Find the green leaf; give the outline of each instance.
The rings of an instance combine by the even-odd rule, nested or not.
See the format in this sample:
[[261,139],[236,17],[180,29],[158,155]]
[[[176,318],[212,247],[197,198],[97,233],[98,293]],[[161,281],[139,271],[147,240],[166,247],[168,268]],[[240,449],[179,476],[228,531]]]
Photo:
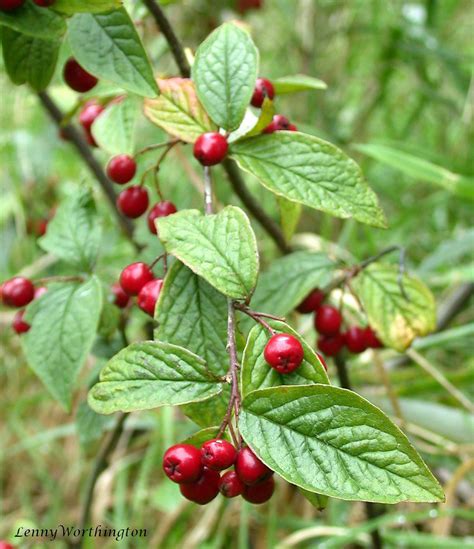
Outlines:
[[53,218],[49,223],[46,235],[39,240],[40,246],[44,249],[70,265],[85,271],[92,270],[96,262],[101,244],[102,231],[91,192],[87,190],[80,190],[61,204]]
[[100,13],[120,8],[122,4],[122,0],[56,0],[51,9],[67,15],[73,15],[76,13]]
[[276,95],[288,94],[311,90],[323,90],[327,89],[326,83],[319,79],[301,74],[282,77],[272,80]]
[[247,216],[241,209],[233,206],[228,206],[217,214],[204,216],[198,210],[185,210],[170,216],[157,219],[156,223],[159,237],[167,252],[175,256],[220,292],[234,299],[246,298],[252,293],[257,280],[258,270],[258,256],[256,239]]
[[22,345],[28,363],[50,392],[66,409],[70,409],[73,389],[79,371],[88,355],[95,337],[102,306],[102,288],[97,278],[93,277],[83,284],[69,283],[49,285],[47,292],[39,299],[32,302],[27,311],[26,320],[31,324],[31,328],[22,339]]
[[222,421],[226,412],[230,396],[230,386],[225,384],[221,393],[210,398],[204,401],[187,404],[180,407],[184,414],[190,419],[198,425],[204,428],[212,426],[218,421]]
[[278,205],[279,206],[281,223],[282,230],[286,240],[290,241],[296,230],[301,217],[302,209],[301,203],[293,202],[281,197],[277,197]]
[[328,501],[328,497],[314,492],[311,492],[300,487],[299,490],[304,497],[315,507],[320,511],[324,510],[327,506]]
[[30,85],[35,91],[42,91],[47,87],[54,73],[59,51],[60,42],[56,40],[45,40],[26,35],[5,27],[2,31],[2,48],[4,61],[6,70],[10,78],[14,84],[19,85],[26,83]]
[[353,286],[365,310],[370,324],[375,330],[384,344],[401,352],[409,347],[414,338],[428,334],[436,328],[436,310],[434,298],[430,291],[420,279],[404,274],[401,280],[407,297],[402,294],[399,282],[399,270],[397,266],[387,264],[373,263],[356,277],[353,282]]
[[92,126],[92,133],[95,140],[100,148],[113,155],[120,154],[126,154],[133,155],[135,147],[135,132],[137,120],[140,113],[140,108],[141,100],[135,96],[128,96],[117,102],[113,102],[97,117]]
[[202,444],[212,439],[216,438],[219,431],[219,426],[211,426],[203,429],[186,438],[186,439],[181,442],[181,444],[189,444],[198,448],[202,447]]
[[248,33],[232,23],[225,23],[213,32],[198,48],[192,70],[192,78],[196,85],[198,97],[211,118],[218,126],[230,131],[237,129],[243,119],[253,93],[257,76],[258,60],[258,52]]
[[23,6],[10,12],[0,11],[0,25],[4,25],[21,33],[38,38],[49,39],[53,39],[60,38],[66,31],[66,25],[64,17],[56,13],[49,9],[45,9],[32,2],[26,2]]
[[133,93],[147,97],[155,97],[158,93],[158,88],[154,79],[151,65],[133,23],[125,9],[120,9],[103,14],[77,14],[69,21],[69,40],[74,57],[84,68],[95,76],[112,82]]
[[275,113],[274,102],[265,97],[261,109],[253,107],[247,108],[245,115],[239,127],[228,136],[228,143],[230,144],[238,140],[258,135],[268,126],[272,120]]
[[261,325],[255,325],[249,333],[242,359],[242,368],[241,375],[242,393],[244,397],[254,390],[283,385],[328,384],[329,380],[324,367],[316,354],[303,338],[289,326],[282,322],[270,320],[268,324],[278,333],[287,333],[292,335],[300,341],[304,350],[304,358],[302,364],[292,373],[282,375],[268,365],[264,357],[264,351],[269,338],[267,330]]
[[76,415],[76,427],[77,433],[81,446],[86,446],[92,442],[99,439],[103,432],[105,427],[110,420],[110,419],[93,411],[88,404],[86,400],[79,404]]
[[144,341],[131,344],[112,358],[101,371],[100,380],[89,392],[88,401],[92,409],[99,413],[108,414],[118,411],[126,412],[149,409],[167,405],[177,405],[206,399],[220,392],[222,383],[209,372],[203,359],[181,347],[158,341]]
[[306,490],[341,499],[394,503],[405,501],[422,502],[441,502],[444,497],[442,489],[404,434],[377,408],[357,394],[347,390],[327,385],[307,385],[272,388],[255,391],[245,397],[239,419],[239,428],[243,437],[264,463],[288,481]]
[[227,329],[227,301],[225,297],[183,264],[176,261],[167,273],[160,295],[155,315],[158,322],[158,327],[155,334],[156,339],[184,347],[205,359],[210,370],[217,375],[223,375],[227,372],[229,359],[226,349]]
[[295,309],[313,289],[324,287],[331,281],[335,268],[335,264],[326,254],[318,252],[298,251],[285,256],[273,261],[269,269],[260,275],[258,284],[252,300],[252,309],[273,314],[277,316],[284,316]]
[[333,145],[319,138],[298,132],[281,131],[268,135],[263,135],[240,141],[232,145],[231,150],[232,155],[242,169],[254,175],[266,187],[277,195],[342,218],[354,217],[358,221],[379,227],[386,227],[384,215],[378,204],[376,196],[367,184],[358,165],[342,151]]
[[144,112],[150,121],[162,128],[171,135],[192,144],[202,133],[216,131],[217,127],[211,120],[197,98],[196,91],[192,80],[180,78],[171,78],[169,79],[157,79],[157,83],[160,90],[160,97],[153,99],[146,99],[144,105]]

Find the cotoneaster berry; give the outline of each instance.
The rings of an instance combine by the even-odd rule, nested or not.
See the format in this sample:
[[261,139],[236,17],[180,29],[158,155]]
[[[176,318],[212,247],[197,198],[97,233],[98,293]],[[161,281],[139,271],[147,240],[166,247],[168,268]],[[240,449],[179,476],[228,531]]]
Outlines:
[[165,453],[163,459],[163,469],[165,473],[173,482],[180,483],[193,483],[200,479],[203,469],[201,462],[201,452],[195,447],[188,444],[178,444],[169,448]]
[[125,184],[132,180],[135,175],[137,166],[133,157],[125,154],[121,154],[114,157],[110,160],[107,166],[107,175],[112,181],[118,184]]
[[82,93],[89,91],[94,88],[98,81],[98,79],[85,70],[74,58],[69,58],[64,67],[63,76],[67,85],[75,91]]
[[183,496],[189,500],[201,505],[205,505],[214,499],[219,494],[219,486],[220,474],[216,471],[204,467],[201,477],[196,482],[188,484],[180,484],[180,491]]
[[263,0],[237,0],[237,10],[242,14],[249,10],[254,9],[259,9],[261,8],[263,4]]
[[226,156],[228,149],[228,143],[226,137],[216,132],[208,132],[199,136],[194,145],[193,153],[196,159],[204,166],[211,166],[220,163]]
[[297,311],[302,314],[307,314],[316,311],[320,307],[324,300],[325,296],[323,292],[319,289],[315,289],[305,298],[297,308]]
[[19,310],[15,315],[12,324],[13,329],[18,335],[25,333],[29,330],[31,326],[23,319],[25,312],[25,310]]
[[285,116],[281,115],[274,115],[272,121],[263,131],[263,133],[272,133],[276,131],[284,130],[288,130],[290,126],[290,122]]
[[320,353],[316,352],[318,358],[322,364],[326,371],[328,371],[328,367],[323,356]]
[[317,342],[317,346],[319,350],[327,356],[330,357],[337,355],[341,351],[344,346],[345,340],[343,334],[337,334],[333,336],[328,336],[322,335],[318,338]]
[[281,374],[287,374],[292,372],[300,366],[304,357],[304,350],[299,340],[290,334],[280,333],[272,336],[269,340],[264,350],[264,357],[267,363],[274,369]]
[[357,326],[353,326],[346,331],[344,335],[345,340],[345,344],[348,350],[352,353],[356,354],[364,352],[368,348],[366,336],[365,329]]
[[116,306],[120,308],[124,308],[128,305],[130,297],[123,289],[120,284],[114,283],[111,288],[112,292],[114,296],[114,300],[113,302]]
[[257,78],[255,87],[253,95],[251,99],[251,105],[255,107],[260,108],[264,101],[265,97],[268,97],[271,101],[274,97],[275,93],[273,85],[268,79],[262,78]]
[[0,10],[5,11],[11,11],[16,9],[20,7],[24,4],[25,0],[0,0]]
[[117,207],[126,217],[133,218],[137,218],[144,214],[148,208],[149,202],[147,189],[141,186],[135,185],[126,189],[119,194],[117,198]]
[[264,481],[252,486],[245,486],[242,494],[244,499],[249,502],[255,504],[260,504],[264,503],[270,499],[273,494],[275,485],[274,479],[275,478],[271,477]]
[[138,305],[144,312],[153,317],[154,315],[155,308],[163,283],[163,279],[154,279],[143,286],[138,295],[137,301]]
[[273,475],[273,473],[254,453],[249,447],[244,447],[238,451],[235,466],[235,471],[242,482],[247,485],[253,485],[266,479]]
[[2,540],[0,540],[0,549],[15,549],[15,547],[11,544],[6,541]]
[[321,305],[316,312],[315,319],[315,327],[317,331],[321,334],[330,336],[337,334],[340,330],[342,322],[342,317],[339,311],[334,307],[330,305]]
[[382,348],[383,344],[378,337],[374,330],[369,326],[370,327],[365,328],[364,333],[364,335],[367,347],[370,348],[376,349],[377,348]]
[[131,264],[124,268],[120,276],[120,284],[125,293],[130,296],[138,295],[140,291],[146,283],[154,279],[154,276],[150,268],[144,262],[138,262]]
[[150,211],[147,218],[148,225],[149,229],[152,234],[157,234],[157,230],[155,224],[155,219],[168,216],[173,214],[177,212],[177,208],[172,202],[168,201],[162,201],[155,204]]
[[33,283],[28,279],[23,277],[15,277],[3,283],[2,288],[2,298],[5,305],[12,307],[24,307],[34,299],[34,293],[35,291]]
[[41,7],[47,7],[52,6],[55,2],[57,0],[33,0],[33,2],[37,5]]
[[237,451],[231,443],[225,440],[219,439],[213,439],[204,443],[201,448],[201,458],[203,465],[213,470],[220,471],[228,468],[235,463],[237,455]]
[[226,471],[221,477],[219,481],[218,487],[220,492],[224,497],[231,498],[241,495],[243,493],[245,486],[243,482],[240,479],[235,471]]
[[298,130],[297,126],[293,124],[289,124],[288,129],[287,127],[288,131],[298,131]]
[[104,110],[103,105],[94,101],[88,101],[81,110],[79,114],[79,122],[84,129],[89,130],[96,119]]

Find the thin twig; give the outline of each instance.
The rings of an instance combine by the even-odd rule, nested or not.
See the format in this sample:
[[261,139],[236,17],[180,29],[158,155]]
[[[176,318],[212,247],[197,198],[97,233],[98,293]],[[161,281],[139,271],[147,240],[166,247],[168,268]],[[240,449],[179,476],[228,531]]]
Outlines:
[[273,329],[262,317],[265,317],[276,320],[282,320],[275,316],[263,313],[259,313],[252,310],[246,304],[235,303],[235,308],[239,310],[251,318],[256,322],[262,325],[272,336],[276,333]]

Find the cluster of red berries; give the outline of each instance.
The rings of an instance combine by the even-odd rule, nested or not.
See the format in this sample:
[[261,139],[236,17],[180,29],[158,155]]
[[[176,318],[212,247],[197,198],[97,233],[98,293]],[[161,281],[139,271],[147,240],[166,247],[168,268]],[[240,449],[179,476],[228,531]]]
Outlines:
[[[224,497],[231,498],[241,495],[245,500],[255,504],[260,504],[269,500],[274,491],[274,484],[273,473],[254,453],[249,447],[244,447],[238,450],[228,441],[221,439],[213,439],[204,443],[199,449],[189,444],[178,444],[169,448],[165,453],[163,459],[163,468],[166,475],[174,482],[179,483],[181,494],[186,498],[201,505],[205,505],[214,499],[220,492]],[[233,470],[227,471],[221,476],[221,472],[231,467],[235,466]]]
[[14,308],[22,308],[16,314],[13,320],[12,325],[13,330],[18,334],[22,334],[28,331],[31,326],[23,319],[25,312],[24,307],[34,300],[39,298],[47,291],[46,287],[42,286],[35,288],[33,283],[25,277],[17,276],[5,281],[0,287],[0,298],[3,305]]
[[163,279],[155,278],[154,274],[149,266],[142,262],[136,262],[125,267],[120,275],[119,284],[112,284],[112,290],[114,297],[114,304],[120,308],[125,308],[129,303],[131,297],[137,296],[137,304],[144,312],[153,317],[156,305],[163,283]]
[[[25,2],[25,0],[0,0],[0,10],[5,11],[11,11],[20,8]],[[54,4],[56,0],[32,0],[36,5],[40,7],[48,7]]]

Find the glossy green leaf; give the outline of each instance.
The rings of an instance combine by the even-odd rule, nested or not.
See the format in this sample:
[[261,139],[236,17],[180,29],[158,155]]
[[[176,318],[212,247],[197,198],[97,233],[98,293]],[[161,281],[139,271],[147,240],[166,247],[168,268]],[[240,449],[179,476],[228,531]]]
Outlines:
[[220,292],[234,299],[245,298],[252,293],[257,280],[258,270],[258,256],[256,239],[247,216],[241,209],[233,206],[228,206],[217,214],[204,216],[198,210],[185,210],[170,216],[157,219],[156,223],[159,237],[167,252],[175,256]]
[[145,97],[154,97],[159,93],[153,74],[151,65],[133,23],[125,9],[121,8],[104,14],[77,14],[70,20],[68,35],[73,55],[82,66],[96,77],[110,81],[129,91]]
[[180,444],[189,444],[198,448],[202,447],[202,444],[212,439],[216,438],[219,431],[219,426],[210,426],[212,427],[207,427],[197,432],[183,440]]
[[323,90],[327,89],[326,83],[319,79],[301,74],[294,75],[277,78],[272,80],[276,95],[288,94],[311,90]]
[[89,353],[96,334],[102,306],[102,289],[99,281],[94,277],[83,284],[69,283],[49,285],[48,290],[40,299],[33,301],[27,310],[26,320],[31,324],[31,328],[22,338],[22,344],[28,364],[38,376],[55,399],[59,401],[66,409],[70,408],[73,389],[77,376]]
[[160,90],[160,97],[153,99],[146,99],[144,105],[144,113],[151,122],[161,127],[169,134],[186,142],[193,143],[202,133],[216,131],[217,127],[210,119],[197,97],[194,85],[191,79],[177,78],[157,79],[157,83]]
[[333,145],[319,138],[298,132],[281,131],[267,135],[263,135],[240,141],[232,145],[231,152],[233,157],[242,169],[256,176],[262,184],[277,195],[342,218],[352,217],[361,222],[378,227],[386,227],[385,217],[378,203],[376,196],[367,184],[358,165],[342,151]]
[[289,241],[295,233],[302,214],[302,207],[301,203],[293,202],[281,197],[277,197],[280,214],[280,221],[282,230],[286,240]]
[[245,398],[239,418],[239,428],[243,437],[264,463],[288,481],[307,490],[342,499],[394,503],[405,501],[422,502],[433,502],[442,501],[444,497],[442,489],[406,437],[380,410],[355,393],[347,390],[327,385],[308,385],[279,387],[254,391]]
[[120,8],[122,5],[122,0],[55,0],[55,1],[51,9],[67,15],[73,15],[76,13],[100,13]]
[[227,384],[223,384],[222,392],[204,401],[196,402],[184,405],[180,407],[184,414],[195,423],[201,427],[206,428],[211,426],[218,422],[222,421],[226,412],[230,396],[230,386]]
[[304,350],[304,359],[300,366],[293,372],[289,374],[280,374],[269,366],[264,357],[264,350],[270,337],[268,331],[259,324],[255,325],[249,333],[246,346],[243,354],[241,375],[242,395],[245,396],[254,390],[283,385],[328,384],[329,380],[324,367],[314,351],[290,326],[282,322],[270,320],[268,324],[278,333],[287,333],[292,335],[300,341]]
[[373,263],[356,277],[353,282],[353,286],[364,308],[370,324],[375,330],[384,344],[397,350],[402,351],[409,347],[415,337],[426,335],[435,329],[436,323],[436,310],[435,303],[432,293],[422,281],[412,276],[403,275],[402,282],[407,297],[403,295],[399,282],[399,270],[397,266],[379,263]]
[[222,383],[208,371],[205,361],[200,357],[181,347],[158,341],[144,341],[129,345],[112,358],[101,371],[100,380],[89,392],[88,401],[92,409],[99,413],[108,414],[118,411],[126,412],[149,409],[167,405],[177,405],[206,399],[220,392]]
[[252,96],[257,76],[258,60],[258,52],[248,33],[232,23],[225,23],[213,32],[198,48],[192,70],[192,78],[196,85],[198,97],[211,118],[218,126],[230,131],[237,129],[242,121]]
[[238,140],[258,135],[269,125],[272,120],[275,113],[275,107],[273,102],[266,97],[260,109],[253,107],[247,108],[245,115],[239,127],[229,135],[228,140],[229,144],[230,144]]
[[38,38],[49,39],[56,39],[61,37],[66,31],[66,25],[64,17],[49,9],[45,9],[32,2],[26,2],[22,7],[9,12],[0,10],[0,24],[15,30],[21,33]]
[[320,511],[324,510],[327,506],[328,501],[328,497],[324,495],[319,494],[315,492],[311,492],[300,487],[299,490],[306,499],[315,507]]

